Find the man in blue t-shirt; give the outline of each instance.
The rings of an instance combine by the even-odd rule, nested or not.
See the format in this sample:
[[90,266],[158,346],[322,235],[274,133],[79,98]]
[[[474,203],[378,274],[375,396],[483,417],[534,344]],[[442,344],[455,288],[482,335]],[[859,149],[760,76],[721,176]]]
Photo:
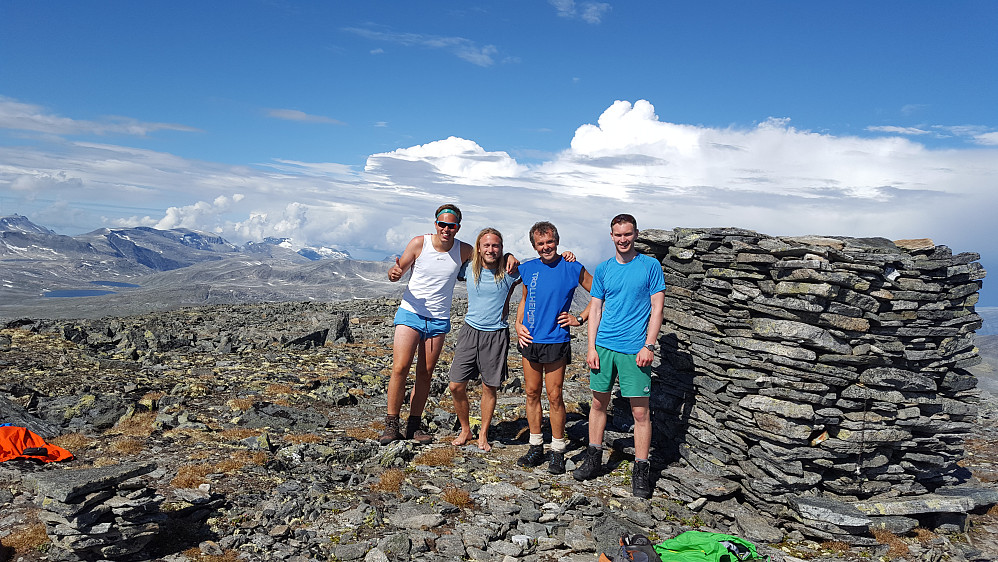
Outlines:
[[562,394],[565,369],[571,359],[570,326],[580,326],[589,314],[574,315],[569,312],[576,287],[580,285],[588,291],[593,277],[569,252],[559,256],[557,249],[559,237],[556,227],[548,221],[535,223],[529,232],[530,240],[540,258],[520,263],[520,273],[523,284],[523,296],[518,306],[516,321],[518,348],[523,358],[524,383],[526,398],[526,411],[530,434],[528,452],[517,460],[518,466],[536,467],[544,462],[542,423],[541,386],[545,386],[548,399],[552,440],[548,471],[553,474],[565,473],[564,453],[568,445],[564,434],[566,412]]
[[619,214],[611,220],[611,238],[615,246],[615,256],[597,266],[593,278],[589,315],[587,364],[590,368],[590,386],[593,397],[589,418],[589,444],[582,463],[572,474],[578,481],[598,476],[602,463],[602,446],[612,388],[615,379],[619,379],[621,396],[629,399],[634,425],[635,459],[632,476],[632,492],[635,497],[651,498],[649,452],[652,432],[649,408],[651,381],[650,374],[663,317],[665,283],[661,266],[656,259],[638,253],[633,245],[638,233],[635,218],[628,214]]
[[456,446],[464,446],[472,437],[469,413],[470,408],[467,390],[468,382],[482,376],[481,425],[477,444],[479,449],[486,452],[491,450],[488,434],[497,399],[497,390],[508,373],[507,356],[509,345],[509,333],[507,320],[509,300],[513,289],[521,279],[515,269],[510,273],[506,273],[506,257],[503,253],[502,234],[494,228],[485,228],[478,234],[470,263],[471,276],[467,276],[468,262],[459,272],[458,277],[467,279],[468,308],[463,327],[459,333],[454,357],[449,376],[451,381],[449,387],[454,403],[454,408],[461,425],[461,432],[451,443]]

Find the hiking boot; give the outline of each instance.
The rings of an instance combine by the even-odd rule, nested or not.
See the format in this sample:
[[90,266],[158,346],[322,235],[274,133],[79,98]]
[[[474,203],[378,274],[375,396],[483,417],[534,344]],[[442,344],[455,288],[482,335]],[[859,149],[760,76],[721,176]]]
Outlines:
[[564,451],[557,451],[551,450],[548,469],[549,474],[563,474],[566,472]]
[[582,464],[572,472],[573,476],[576,480],[582,481],[596,477],[600,471],[602,464],[602,448],[591,445],[589,445],[584,453],[584,458]]
[[650,463],[647,461],[636,461],[633,466],[632,471],[632,492],[633,496],[645,499],[652,498],[652,490],[650,480]]
[[379,439],[379,443],[382,445],[386,445],[394,441],[402,440],[403,436],[400,431],[400,420],[398,415],[386,415],[385,422],[385,429]]
[[407,439],[415,440],[418,444],[428,444],[434,442],[434,437],[431,435],[422,431],[421,426],[421,418],[416,416],[408,416],[407,421],[405,435],[406,440]]
[[516,462],[520,467],[535,467],[541,465],[544,461],[544,456],[543,445],[530,445],[527,453],[520,457]]

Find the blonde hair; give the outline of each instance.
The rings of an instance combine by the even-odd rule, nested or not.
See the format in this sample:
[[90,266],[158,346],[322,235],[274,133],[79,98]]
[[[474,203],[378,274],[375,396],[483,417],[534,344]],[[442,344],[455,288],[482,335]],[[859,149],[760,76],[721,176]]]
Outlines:
[[[502,248],[503,238],[501,234],[497,229],[490,227],[486,227],[479,232],[476,238],[471,261],[471,266],[475,284],[479,284],[484,262],[480,252],[480,242],[484,235],[491,234],[496,235],[500,241],[500,251]],[[501,282],[505,274],[505,269],[504,265],[505,259],[505,255],[499,257],[497,270],[494,275],[497,284]]]

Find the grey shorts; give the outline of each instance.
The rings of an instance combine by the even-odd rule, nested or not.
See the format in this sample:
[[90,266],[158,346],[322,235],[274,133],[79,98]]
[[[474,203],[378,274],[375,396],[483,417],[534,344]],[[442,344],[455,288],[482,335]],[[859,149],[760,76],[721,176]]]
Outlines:
[[499,387],[508,374],[507,358],[509,343],[509,328],[492,331],[481,331],[465,323],[459,332],[453,361],[449,374],[450,381],[460,383],[477,379],[480,374],[484,384],[491,387]]

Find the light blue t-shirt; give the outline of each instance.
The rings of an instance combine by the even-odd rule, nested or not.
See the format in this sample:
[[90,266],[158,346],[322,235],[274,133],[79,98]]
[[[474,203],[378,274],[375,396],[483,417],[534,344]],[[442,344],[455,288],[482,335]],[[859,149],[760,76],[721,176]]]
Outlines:
[[470,262],[465,262],[458,274],[458,278],[466,278],[468,297],[468,309],[465,319],[465,323],[480,331],[493,331],[509,327],[503,312],[509,291],[520,278],[519,274],[511,275],[507,273],[497,283],[493,272],[487,268],[482,269],[479,282],[475,283],[474,276],[470,270]]
[[523,323],[530,333],[533,343],[544,344],[570,342],[569,329],[558,325],[557,318],[561,312],[567,312],[571,305],[575,289],[578,285],[583,266],[578,262],[568,262],[559,256],[556,262],[547,265],[539,259],[534,259],[520,263],[519,270],[522,280],[528,291],[524,305],[524,314]]
[[638,253],[629,263],[621,264],[613,257],[597,266],[593,276],[591,296],[603,300],[603,308],[596,339],[596,345],[623,354],[637,354],[645,343],[651,309],[650,296],[665,289],[663,272],[658,260]]

